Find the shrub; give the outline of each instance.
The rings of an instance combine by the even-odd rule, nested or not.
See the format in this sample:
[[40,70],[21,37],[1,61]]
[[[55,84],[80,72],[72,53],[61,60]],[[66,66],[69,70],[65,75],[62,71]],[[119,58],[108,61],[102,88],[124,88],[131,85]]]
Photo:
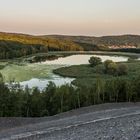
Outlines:
[[105,71],[107,74],[116,75],[117,73],[117,64],[111,60],[106,60],[104,63]]
[[102,63],[102,62],[101,58],[97,57],[91,57],[89,61],[90,65],[93,67],[98,65]]
[[108,74],[115,75],[117,74],[117,64],[114,62],[110,63],[109,63],[107,71]]
[[125,64],[119,64],[118,67],[117,73],[119,76],[122,75],[126,75],[128,72],[128,66]]
[[112,60],[106,60],[104,63],[105,70],[107,70],[110,63],[114,63],[113,62]]
[[107,60],[104,62],[105,72],[105,73],[113,75],[119,75],[117,76],[126,75],[128,72],[128,68],[126,64],[117,64],[111,60]]

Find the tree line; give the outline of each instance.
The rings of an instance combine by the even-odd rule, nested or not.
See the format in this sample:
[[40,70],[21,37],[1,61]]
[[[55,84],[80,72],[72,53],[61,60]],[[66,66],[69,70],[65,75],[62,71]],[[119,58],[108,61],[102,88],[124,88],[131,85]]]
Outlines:
[[48,50],[47,48],[42,45],[38,44],[24,44],[17,42],[10,41],[6,41],[0,40],[0,59],[9,59],[16,58],[29,55],[31,54],[47,52]]
[[0,33],[0,59],[8,59],[15,58],[32,54],[39,53],[46,53],[49,51],[82,51],[83,49],[80,45],[74,42],[67,40],[61,40],[55,39],[51,37],[48,37],[44,38],[40,36],[41,37],[20,34]]
[[[114,62],[111,60],[107,60],[104,62],[102,62],[101,58],[97,57],[94,57],[94,56],[90,58],[89,61],[91,67],[94,67],[98,65],[103,64],[104,68],[104,74],[110,74],[108,75],[118,76],[127,75],[128,73],[128,66],[126,64],[122,63],[118,64],[119,63]],[[129,59],[128,61],[133,61],[133,59]]]
[[140,76],[136,77],[133,79],[129,79],[120,77],[116,77],[106,80],[103,79],[99,76],[96,77],[96,81],[91,88],[84,86],[80,87],[76,87],[72,85],[68,85],[68,84],[58,87],[53,83],[51,81],[43,91],[41,91],[37,88],[29,89],[27,86],[23,91],[23,88],[18,84],[12,84],[8,86],[3,82],[3,79],[1,74],[0,76],[0,117],[39,117],[55,115],[56,114],[78,108],[92,105],[104,103],[121,102],[133,102],[140,101],[140,89],[139,91],[140,83]]

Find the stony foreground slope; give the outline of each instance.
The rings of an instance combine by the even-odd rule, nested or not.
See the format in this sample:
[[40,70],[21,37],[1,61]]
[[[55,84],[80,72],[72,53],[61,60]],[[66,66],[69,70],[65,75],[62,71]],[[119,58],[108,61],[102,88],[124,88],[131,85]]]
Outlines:
[[0,140],[56,140],[110,140],[135,140],[140,139],[140,103],[121,103],[117,104],[107,104],[88,107],[75,110],[61,114],[52,117],[42,118],[0,118]]

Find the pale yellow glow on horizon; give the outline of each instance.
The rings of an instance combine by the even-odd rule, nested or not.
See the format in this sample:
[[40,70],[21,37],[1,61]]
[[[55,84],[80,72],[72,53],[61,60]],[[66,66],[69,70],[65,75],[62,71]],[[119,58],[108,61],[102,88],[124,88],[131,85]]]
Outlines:
[[0,8],[0,31],[15,32],[20,32],[30,34],[58,34],[81,35],[92,35],[99,36],[103,35],[122,34],[140,34],[140,11],[139,7],[140,3],[140,0],[100,0],[60,0],[58,3],[58,0],[32,0],[28,1],[16,0],[12,0],[12,2],[8,0],[0,0],[1,3]]

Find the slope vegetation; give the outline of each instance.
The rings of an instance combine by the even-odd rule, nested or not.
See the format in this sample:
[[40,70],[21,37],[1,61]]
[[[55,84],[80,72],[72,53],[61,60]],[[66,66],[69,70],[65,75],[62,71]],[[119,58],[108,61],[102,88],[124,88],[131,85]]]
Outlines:
[[138,35],[133,35],[113,36],[96,37],[82,36],[74,36],[54,35],[40,36],[36,36],[21,34],[8,33],[0,32],[0,59],[4,59],[15,58],[28,55],[30,54],[41,53],[45,53],[49,51],[94,51],[101,50],[110,51],[114,50],[114,47],[118,47],[115,51],[120,51],[135,52],[139,53],[140,51],[140,36]]
[[[113,36],[106,36],[98,37],[82,36],[69,36],[57,35],[53,35],[48,37],[52,37],[56,39],[59,39],[64,40],[62,39],[68,40],[72,40],[70,41],[86,44],[88,44],[100,46],[110,46],[114,45],[118,46],[123,45],[128,45],[133,46],[140,47],[140,36],[138,35],[129,35]],[[49,36],[44,36],[44,38],[47,37]]]
[[0,33],[0,59],[4,59],[17,57],[24,56],[31,54],[44,52],[53,51],[79,51],[83,50],[81,46],[71,41],[67,40],[62,40],[56,39],[49,37],[45,38],[35,36],[20,34],[2,33]]

